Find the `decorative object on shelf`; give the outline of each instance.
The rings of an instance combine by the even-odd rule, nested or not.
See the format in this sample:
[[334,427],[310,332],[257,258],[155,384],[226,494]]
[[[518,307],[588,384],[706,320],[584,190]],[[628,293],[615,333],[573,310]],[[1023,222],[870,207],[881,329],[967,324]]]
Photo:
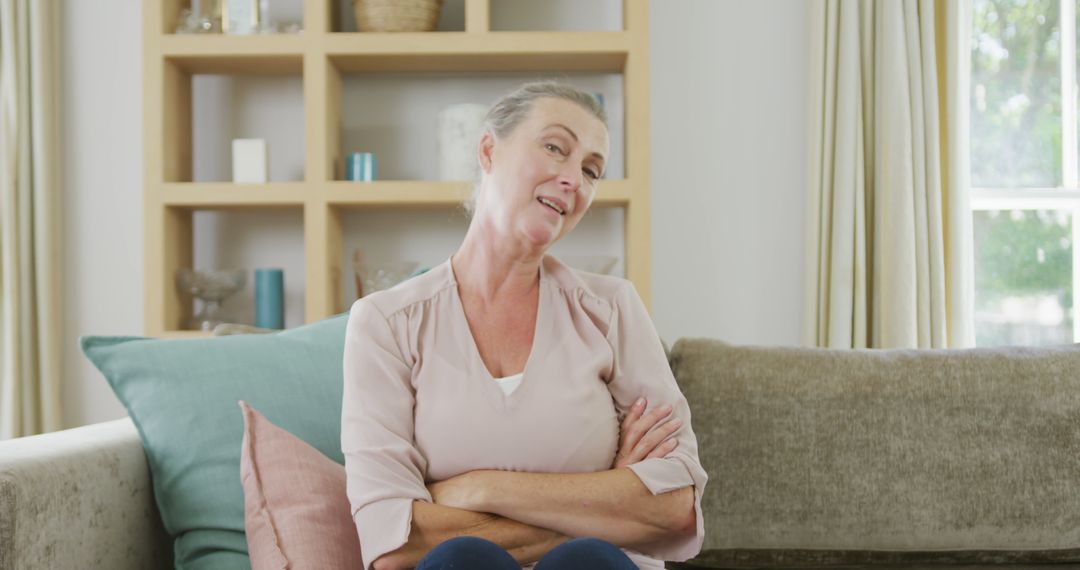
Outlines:
[[260,0],[221,0],[222,4],[221,13],[221,28],[224,33],[241,35],[254,33],[260,29]]
[[362,32],[421,32],[434,30],[438,22],[443,0],[352,0],[358,30]]
[[299,22],[260,22],[255,32],[259,34],[298,34],[303,32],[303,25]]
[[479,167],[477,153],[478,144],[483,128],[483,122],[488,110],[487,105],[475,104],[459,104],[446,107],[438,114],[438,134],[437,139],[439,163],[439,176],[441,180],[460,180],[473,181],[477,179]]
[[272,21],[270,11],[270,0],[258,0],[258,20],[257,31],[260,33],[277,33],[277,24]]
[[[174,33],[179,34],[223,33],[222,0],[204,0],[200,4],[197,0],[193,4],[193,9],[185,8],[179,14]],[[227,8],[233,20],[228,23],[234,27],[227,32],[233,34],[276,34],[280,33],[293,34],[303,33],[303,22],[275,22],[270,18],[267,0],[247,0],[253,4],[257,1],[257,21],[247,26],[248,18],[245,16],[241,23],[237,23],[234,8],[244,9],[240,3],[244,0],[231,0]]]
[[578,270],[593,273],[608,275],[615,275],[613,271],[620,258],[614,256],[594,255],[570,255],[568,256],[557,256],[567,265]]
[[225,299],[242,289],[246,281],[246,271],[237,269],[198,270],[190,269],[179,269],[176,274],[176,286],[182,292],[190,294],[203,303],[202,308],[187,322],[187,328],[191,330],[212,331],[216,325],[234,320],[222,311],[221,304]]
[[173,33],[180,34],[186,34],[199,33],[200,31],[198,23],[199,18],[191,9],[183,9],[180,13],[177,19],[177,23]]
[[222,0],[193,0],[190,9],[186,8],[181,11],[175,32],[179,34],[192,33],[221,33],[222,11]]
[[220,22],[220,17],[216,18],[209,14],[199,14],[189,9],[185,9],[180,12],[174,33],[181,34],[221,33]]
[[233,182],[238,183],[254,183],[259,184],[267,182],[267,147],[264,139],[233,139],[232,144]]
[[284,329],[284,301],[283,270],[279,268],[260,268],[255,270],[255,327],[267,329]]
[[426,272],[430,268],[422,266],[419,262],[406,260],[394,260],[390,261],[370,260],[366,257],[361,248],[356,248],[353,253],[353,268],[357,294],[358,298],[380,290],[388,289],[414,276]]
[[375,180],[376,176],[376,158],[374,153],[368,152],[356,152],[348,154],[345,167],[345,179],[351,181],[360,181],[369,182]]

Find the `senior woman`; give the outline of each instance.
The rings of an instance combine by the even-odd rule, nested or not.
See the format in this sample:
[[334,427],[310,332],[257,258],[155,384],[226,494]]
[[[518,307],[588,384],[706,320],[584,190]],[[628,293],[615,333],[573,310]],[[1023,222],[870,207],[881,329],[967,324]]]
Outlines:
[[610,150],[604,113],[591,96],[561,83],[529,83],[499,100],[489,111],[477,152],[482,174],[472,201],[470,228],[456,253],[436,267],[393,288],[361,298],[351,308],[345,341],[342,434],[349,498],[366,568],[522,568],[663,568],[662,560],[684,560],[698,554],[704,536],[700,499],[707,477],[699,462],[686,401],[678,389],[646,309],[629,280],[575,271],[545,252],[576,226],[593,201]]

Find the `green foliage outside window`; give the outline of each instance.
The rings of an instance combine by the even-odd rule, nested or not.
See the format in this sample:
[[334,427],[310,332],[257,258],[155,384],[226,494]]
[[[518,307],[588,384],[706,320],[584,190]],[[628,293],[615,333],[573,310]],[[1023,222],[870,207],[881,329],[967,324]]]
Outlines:
[[1059,2],[1055,0],[976,0],[972,43],[971,158],[972,184],[976,187],[1057,187],[1061,182],[1062,163]]
[[[981,291],[1019,294],[1060,293],[1065,307],[1072,307],[1072,266],[1071,225],[1068,217],[1045,211],[1017,210],[1018,211],[988,212],[976,216],[974,226],[976,242],[979,246],[976,262],[979,279],[975,287]],[[994,295],[987,295],[989,301]]]

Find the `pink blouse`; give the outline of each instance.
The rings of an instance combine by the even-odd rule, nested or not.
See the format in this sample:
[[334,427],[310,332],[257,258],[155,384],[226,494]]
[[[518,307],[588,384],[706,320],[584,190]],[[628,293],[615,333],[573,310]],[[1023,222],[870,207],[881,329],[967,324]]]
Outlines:
[[691,429],[689,408],[674,379],[655,328],[632,283],[624,279],[575,271],[549,255],[541,262],[539,303],[533,344],[520,386],[507,396],[483,364],[470,330],[449,260],[389,290],[374,293],[353,303],[345,337],[342,447],[346,462],[348,495],[367,570],[376,558],[403,545],[409,537],[413,500],[432,501],[425,484],[479,469],[558,473],[593,472],[611,469],[618,446],[619,421],[638,397],[647,397],[650,408],[671,403],[682,422],[676,449],[665,457],[645,460],[629,467],[654,495],[693,485],[697,515],[697,535],[674,538],[639,552],[623,549],[640,568],[663,568],[662,560],[685,560],[699,553],[704,535],[700,502],[707,476],[698,459],[696,438]]

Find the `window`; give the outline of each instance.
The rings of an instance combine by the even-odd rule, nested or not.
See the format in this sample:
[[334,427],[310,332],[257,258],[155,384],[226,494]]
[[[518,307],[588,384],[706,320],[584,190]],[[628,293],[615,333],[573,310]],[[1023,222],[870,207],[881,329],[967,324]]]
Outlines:
[[1074,300],[1080,284],[1080,251],[1073,246],[1080,238],[1080,182],[1078,178],[1077,63],[1078,0],[973,0],[971,123],[971,173],[974,238],[976,344],[980,346],[1053,344],[1080,342],[1080,320]]

